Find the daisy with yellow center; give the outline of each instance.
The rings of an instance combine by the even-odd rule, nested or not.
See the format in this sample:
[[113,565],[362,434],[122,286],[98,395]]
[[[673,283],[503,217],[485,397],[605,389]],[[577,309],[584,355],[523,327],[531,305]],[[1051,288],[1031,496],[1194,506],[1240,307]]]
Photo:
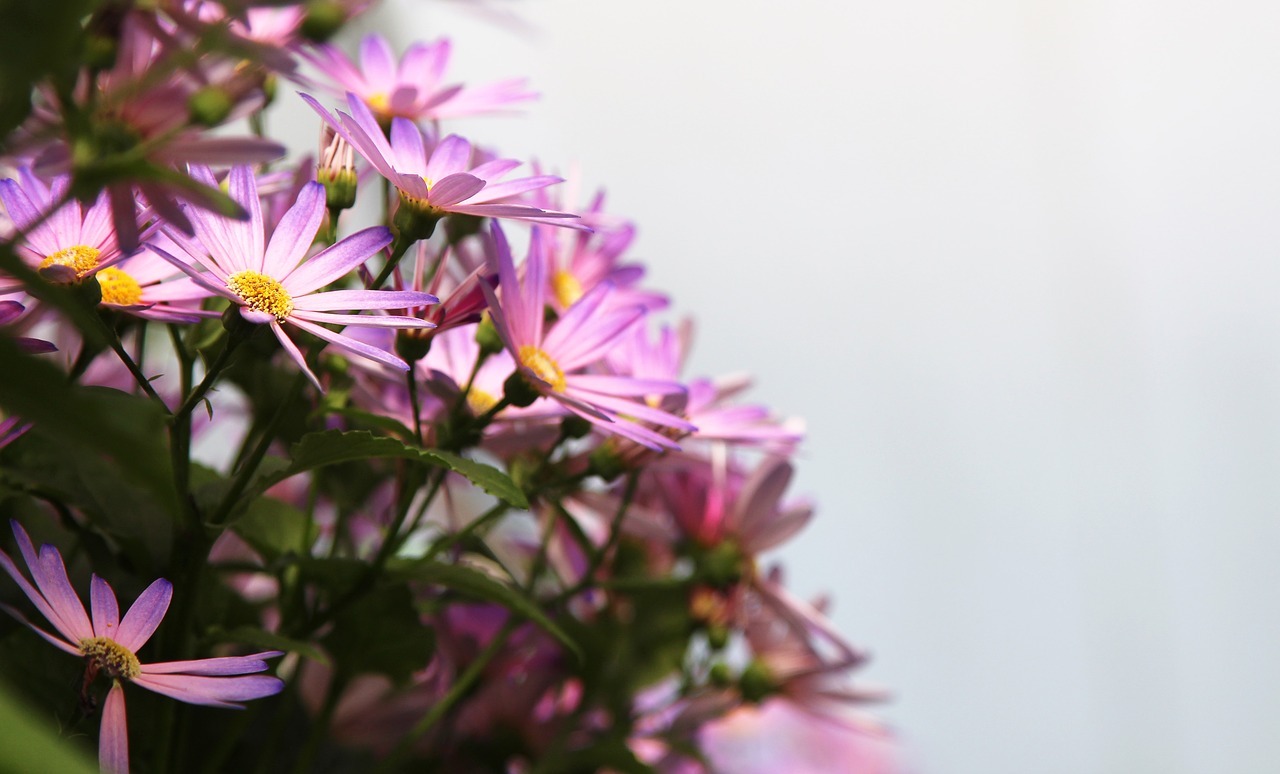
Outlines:
[[608,433],[622,436],[655,450],[679,448],[662,430],[674,428],[687,433],[695,428],[686,421],[645,403],[646,396],[682,393],[683,387],[676,382],[588,372],[601,364],[605,354],[627,330],[642,319],[646,310],[641,306],[619,307],[608,302],[614,287],[606,282],[591,289],[547,330],[544,310],[547,299],[547,253],[544,235],[535,227],[523,278],[517,274],[506,239],[496,222],[492,227],[493,249],[489,252],[499,278],[498,289],[485,280],[482,284],[494,325],[525,383],[535,392],[558,403],[562,409],[582,417]]
[[172,597],[172,585],[163,578],[151,583],[121,618],[116,595],[110,585],[96,574],[91,577],[90,591],[91,613],[87,613],[68,576],[60,553],[51,545],[43,545],[38,552],[23,527],[11,521],[14,536],[31,576],[29,581],[9,556],[0,550],[0,566],[17,584],[38,611],[56,629],[57,635],[44,630],[7,605],[4,609],[57,648],[85,659],[84,698],[89,703],[88,692],[100,673],[112,683],[102,709],[99,754],[100,769],[111,774],[128,774],[128,740],[123,683],[127,682],[187,703],[221,707],[242,707],[238,702],[277,694],[284,685],[278,678],[257,674],[269,668],[265,660],[283,654],[277,650],[245,656],[143,664],[136,654],[161,624]]
[[[49,282],[74,283],[100,272],[123,259],[111,219],[110,206],[104,193],[85,209],[76,199],[63,202],[69,183],[69,176],[58,176],[48,186],[27,168],[21,168],[16,179],[0,180],[0,200],[23,239],[13,246],[27,265],[41,273]],[[0,294],[19,289],[22,283],[0,277]]]
[[[396,355],[325,327],[329,324],[392,328],[428,328],[434,325],[416,317],[396,315],[362,315],[336,312],[340,310],[410,310],[437,302],[435,295],[412,291],[337,290],[320,293],[319,289],[340,280],[393,241],[389,228],[368,228],[342,240],[314,256],[307,257],[325,213],[325,189],[316,181],[304,185],[295,204],[284,214],[268,241],[255,177],[248,167],[235,167],[227,180],[228,194],[250,214],[244,222],[201,211],[189,211],[199,243],[176,230],[166,232],[172,250],[154,244],[151,249],[185,273],[197,284],[238,304],[241,317],[251,323],[269,325],[285,351],[320,389],[320,384],[300,351],[282,327],[286,324],[302,329],[348,352],[405,371],[409,366]],[[191,173],[198,180],[214,186],[216,180],[208,169],[196,168]]]

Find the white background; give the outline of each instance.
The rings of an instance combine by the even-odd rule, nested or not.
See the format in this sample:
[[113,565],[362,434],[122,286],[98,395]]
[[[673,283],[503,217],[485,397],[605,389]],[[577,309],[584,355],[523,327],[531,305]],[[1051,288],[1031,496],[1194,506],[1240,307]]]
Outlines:
[[1002,0],[865,2],[682,0],[489,3],[527,23],[496,23],[465,4],[398,0],[365,26],[388,31],[398,51],[414,39],[454,38],[453,78],[475,84],[526,74],[544,97],[520,115],[453,124],[475,141],[564,170],[576,161],[590,186],[606,185],[613,211],[636,218],[642,232],[634,254],[701,329],[692,372],[711,375],[748,369],[759,377],[754,397],[810,423],[797,489],[821,501],[818,519],[782,556],[800,593],[833,592],[839,628],[876,654],[862,681],[892,688],[896,700],[875,710],[897,727],[922,771],[938,774],[1271,774],[1280,766],[1280,333],[1276,301],[1280,283],[1280,3],[1239,0]]

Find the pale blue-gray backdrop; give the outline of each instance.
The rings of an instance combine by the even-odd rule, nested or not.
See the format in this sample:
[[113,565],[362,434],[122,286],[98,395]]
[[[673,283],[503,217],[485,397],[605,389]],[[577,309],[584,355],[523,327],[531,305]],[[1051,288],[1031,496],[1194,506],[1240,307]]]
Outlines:
[[[897,699],[876,711],[897,726],[923,772],[942,774],[1269,774],[1280,769],[1280,520],[1280,259],[1280,4],[1242,0],[1006,0],[867,2],[716,0],[457,2],[393,0],[364,26],[386,31],[397,46],[446,34],[455,40],[454,77],[472,84],[526,74],[544,97],[519,116],[468,120],[453,127],[508,154],[564,169],[577,162],[588,185],[606,185],[613,209],[640,222],[635,254],[699,327],[694,373],[755,372],[755,397],[810,423],[797,487],[822,503],[816,522],[782,556],[800,593],[833,592],[840,629],[876,654],[862,680],[891,688]],[[297,141],[314,142],[309,114]]]

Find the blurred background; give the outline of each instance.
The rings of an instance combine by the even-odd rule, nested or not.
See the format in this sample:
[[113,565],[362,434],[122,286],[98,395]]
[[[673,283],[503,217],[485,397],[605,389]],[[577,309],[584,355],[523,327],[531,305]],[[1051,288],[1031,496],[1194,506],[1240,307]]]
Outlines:
[[[809,422],[796,490],[819,500],[818,518],[779,558],[802,596],[831,592],[840,630],[875,656],[860,678],[896,696],[873,711],[897,728],[920,772],[935,774],[1271,774],[1280,763],[1280,329],[1276,301],[1280,287],[1280,3],[1242,0],[1008,0],[860,2],[721,0],[632,2],[388,0],[366,27],[390,30],[398,52],[415,39],[453,38],[452,80],[479,83],[526,75],[543,97],[521,115],[463,121],[451,127],[508,155],[566,171],[576,163],[588,190],[607,187],[611,210],[640,224],[634,256],[649,265],[649,286],[669,292],[676,313],[696,316],[699,332],[690,375],[756,374],[755,399]],[[315,142],[313,118],[300,110],[304,148]]]

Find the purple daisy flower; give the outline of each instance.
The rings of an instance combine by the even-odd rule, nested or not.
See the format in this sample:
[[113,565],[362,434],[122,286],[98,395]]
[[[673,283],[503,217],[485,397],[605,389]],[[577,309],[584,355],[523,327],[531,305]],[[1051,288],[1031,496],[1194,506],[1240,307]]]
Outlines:
[[[65,196],[70,182],[69,175],[56,176],[49,187],[25,167],[19,170],[19,180],[7,179],[0,181],[0,199],[16,227],[26,234],[25,241],[15,245],[16,252],[31,268],[40,270],[48,279],[59,282],[72,282],[90,276],[120,260],[123,256],[112,222],[110,204],[106,194],[100,194],[92,205],[85,210],[75,198],[65,203],[41,222],[47,212]],[[21,283],[0,276],[0,294],[21,288]]]
[[26,579],[8,555],[0,550],[0,564],[61,637],[35,626],[16,610],[3,605],[3,609],[59,649],[86,660],[86,687],[100,671],[113,680],[103,708],[99,746],[99,763],[105,773],[125,774],[129,771],[127,726],[122,681],[132,682],[154,692],[192,704],[240,708],[239,702],[269,696],[281,691],[284,683],[276,677],[254,674],[268,669],[265,659],[283,655],[279,650],[243,656],[142,664],[135,653],[151,638],[167,611],[172,595],[172,585],[165,579],[156,579],[138,598],[121,619],[115,593],[109,584],[95,574],[91,580],[91,618],[69,581],[61,555],[52,545],[43,545],[38,553],[24,529],[14,520],[11,527],[34,584]]
[[337,119],[308,94],[300,95],[383,176],[397,188],[402,206],[425,217],[438,219],[452,213],[482,217],[505,218],[583,229],[587,228],[573,214],[543,209],[517,202],[515,197],[563,181],[560,177],[541,175],[497,182],[521,164],[515,160],[498,158],[472,167],[473,149],[471,143],[456,135],[450,135],[434,145],[414,123],[400,118],[392,119],[389,142],[371,111],[357,95],[348,92],[347,99],[351,114],[339,111]]
[[[385,227],[370,227],[346,238],[308,259],[307,255],[325,214],[324,186],[311,181],[303,187],[296,203],[284,215],[267,243],[256,180],[247,165],[233,168],[228,181],[230,196],[250,214],[249,221],[240,221],[197,210],[189,211],[200,243],[194,242],[175,230],[166,233],[186,256],[180,258],[155,245],[150,248],[193,278],[197,283],[239,305],[241,317],[254,324],[268,324],[284,349],[320,390],[320,383],[306,364],[304,356],[282,328],[284,322],[312,334],[348,352],[406,371],[410,368],[401,358],[321,325],[328,324],[399,328],[429,328],[433,324],[411,316],[336,314],[335,310],[409,309],[438,302],[436,296],[414,291],[353,290],[317,291],[343,277],[392,242],[391,232]],[[215,179],[207,169],[195,168],[192,176],[212,186]],[[200,271],[194,264],[201,263],[208,271]]]
[[669,438],[639,423],[646,422],[667,428],[682,435],[695,429],[692,424],[646,403],[648,397],[681,393],[684,388],[677,382],[586,372],[599,363],[617,338],[645,315],[644,307],[610,308],[608,301],[614,287],[608,282],[597,285],[547,330],[544,315],[547,285],[545,278],[547,259],[538,228],[534,230],[522,284],[519,280],[504,234],[496,223],[491,227],[502,298],[489,282],[481,280],[494,325],[529,386],[543,396],[558,402],[563,408],[590,421],[608,433],[619,435],[655,450],[680,448]]
[[470,88],[442,83],[452,47],[447,38],[431,43],[413,43],[397,63],[387,39],[372,33],[361,42],[358,65],[334,45],[320,45],[307,58],[323,73],[335,81],[342,91],[354,93],[385,121],[397,117],[416,121],[452,118],[505,109],[516,102],[528,100],[538,96],[525,88],[525,79],[508,80],[482,87]]

